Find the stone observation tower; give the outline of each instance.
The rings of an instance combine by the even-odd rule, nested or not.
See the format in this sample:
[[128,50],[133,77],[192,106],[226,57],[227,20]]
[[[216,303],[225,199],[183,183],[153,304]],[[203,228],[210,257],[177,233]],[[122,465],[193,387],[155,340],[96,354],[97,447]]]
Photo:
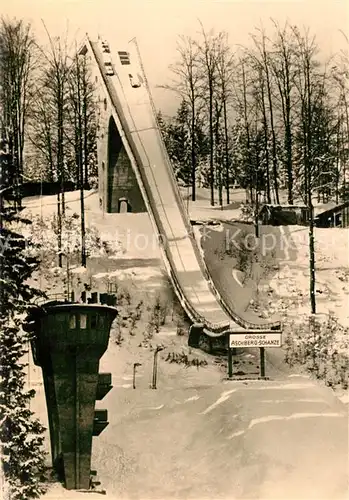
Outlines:
[[85,304],[69,302],[50,301],[33,310],[28,318],[25,330],[33,332],[32,349],[35,364],[42,367],[46,399],[50,434],[52,462],[57,472],[62,475],[67,489],[88,489],[90,485],[92,437],[99,435],[108,424],[107,410],[95,410],[95,401],[103,398],[112,387],[110,373],[98,373],[100,359],[107,349],[111,325],[117,314],[117,309],[111,306],[94,303]]

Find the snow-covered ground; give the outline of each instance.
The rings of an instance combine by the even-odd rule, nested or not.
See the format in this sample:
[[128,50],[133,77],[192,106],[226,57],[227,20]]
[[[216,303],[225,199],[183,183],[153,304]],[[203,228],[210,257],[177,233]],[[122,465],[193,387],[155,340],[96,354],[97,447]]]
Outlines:
[[[214,277],[221,275],[227,283],[230,279],[230,288],[224,293],[242,296],[245,292],[251,300],[256,287],[253,282],[248,283],[249,293],[245,290],[246,286],[231,276],[236,267],[236,257],[228,258],[223,254],[228,241],[232,242],[237,246],[251,248],[255,246],[262,254],[271,255],[267,264],[269,268],[261,289],[273,293],[269,310],[270,314],[278,313],[289,318],[304,319],[304,314],[309,314],[310,310],[309,289],[309,257],[308,228],[299,226],[276,227],[268,226],[260,227],[260,237],[258,241],[254,236],[254,227],[249,225],[240,223],[228,224],[223,223],[220,227],[197,227],[196,233],[205,251],[204,253]],[[316,292],[317,314],[328,314],[333,311],[342,326],[349,326],[348,304],[349,288],[348,284],[349,278],[348,258],[349,252],[349,228],[315,228],[316,276]],[[245,237],[241,244],[237,238],[240,233],[244,235],[246,231],[250,237]],[[246,304],[241,304],[243,308],[247,306],[248,298]]]
[[[97,193],[90,192],[85,197],[86,220],[90,233],[91,256],[86,270],[72,259],[69,272],[74,276],[71,280],[77,288],[87,284],[101,291],[112,283],[131,295],[131,299],[121,301],[119,319],[114,323],[108,350],[101,359],[100,370],[112,372],[114,389],[97,405],[108,409],[110,425],[93,443],[92,467],[96,469],[108,499],[185,498],[278,498],[288,490],[290,495],[281,498],[298,498],[301,493],[308,498],[340,498],[345,466],[345,410],[331,399],[331,392],[304,378],[297,385],[292,372],[278,359],[267,358],[267,374],[275,383],[266,381],[248,382],[225,382],[226,370],[225,361],[187,347],[187,337],[177,335],[179,325],[184,322],[162,267],[159,248],[147,214],[104,214],[99,210]],[[346,321],[347,281],[348,229],[316,230],[317,252],[318,299],[319,310],[327,311],[337,305],[336,312],[342,323]],[[273,309],[281,309],[287,304],[288,315],[296,317],[309,311],[307,268],[307,228],[289,227],[296,245],[296,259],[280,259],[278,269],[269,283],[274,290]],[[35,238],[53,250],[56,244],[56,237],[50,223],[56,210],[56,197],[26,199],[24,215],[47,221],[41,227],[36,220]],[[206,197],[188,205],[191,219],[238,219],[240,212],[237,204],[244,200],[244,192],[237,190],[234,209],[210,208]],[[31,363],[28,382],[38,391],[32,407],[47,426],[47,419],[40,369]],[[50,293],[61,292],[66,270],[60,271],[52,266],[37,276],[35,283]],[[154,303],[160,298],[165,313],[165,323],[158,332],[147,337],[146,333]],[[237,367],[258,377],[258,355],[252,352],[240,356]],[[160,354],[157,392],[149,389],[154,347],[160,344],[165,348]],[[200,368],[165,361],[171,353],[182,354],[190,360],[206,361],[207,365]],[[82,493],[65,491],[59,484],[54,484],[45,498],[82,498]],[[68,216],[79,212],[79,193],[66,193]],[[144,301],[142,316],[131,335],[127,316],[132,315],[140,301]],[[141,362],[137,375],[137,391],[131,389],[133,362]],[[70,250],[78,240],[78,234],[71,234]],[[336,292],[336,303],[329,303]],[[200,225],[194,229],[198,238]],[[218,234],[223,231],[221,226],[216,228]]]
[[[317,314],[334,312],[340,323],[344,326],[349,326],[349,268],[348,264],[349,248],[349,228],[315,228],[316,270],[316,292]],[[288,315],[299,319],[309,312],[309,256],[308,233],[307,228],[292,226],[289,229],[296,246],[297,258],[295,262],[283,262],[278,273],[273,278],[270,283],[280,298],[280,306],[287,304],[287,300],[297,300],[291,311],[289,306]]]
[[[87,192],[85,198],[86,222],[90,232],[87,239],[91,249],[87,271],[76,262],[72,261],[70,267],[71,280],[78,288],[87,283],[102,291],[108,283],[123,282],[141,294],[153,290],[169,294],[169,284],[163,270],[158,243],[147,214],[105,214],[99,209],[97,192]],[[308,229],[300,226],[274,227],[261,227],[260,247],[263,252],[265,246],[275,251],[275,268],[267,277],[268,298],[264,297],[264,305],[269,310],[263,312],[269,316],[277,316],[289,321],[304,322],[310,311],[309,292],[309,260]],[[334,313],[341,325],[349,327],[348,303],[349,285],[348,254],[349,228],[315,228],[316,267],[316,300],[318,313]],[[232,261],[223,261],[214,254],[222,247],[222,243],[230,226],[224,224],[207,229],[202,226],[193,226],[197,238],[206,249],[210,248],[211,255],[206,253],[206,258],[215,260],[213,267],[213,279],[223,276],[225,288],[221,292],[230,298],[238,313],[247,309],[254,310],[249,304],[255,293],[255,285],[251,281],[241,288],[241,273],[231,271]],[[49,224],[56,212],[56,196],[26,198],[24,215],[35,219],[34,239],[44,245],[43,256],[46,250],[55,248],[57,239]],[[239,208],[223,210],[209,206],[209,190],[199,189],[197,195],[198,201],[188,203],[190,217],[200,220],[219,219],[224,213],[224,220],[236,220],[240,214]],[[54,266],[49,271],[36,277],[36,284],[53,294],[60,291],[61,281],[67,272]],[[66,193],[67,217],[79,212],[80,205],[78,192]],[[233,190],[230,203],[238,205],[245,200],[245,191]],[[70,245],[79,247],[79,235],[77,230],[70,238]],[[97,240],[103,241],[106,245],[96,244]],[[38,219],[42,219],[44,223],[38,225]],[[252,226],[244,226],[251,232]]]

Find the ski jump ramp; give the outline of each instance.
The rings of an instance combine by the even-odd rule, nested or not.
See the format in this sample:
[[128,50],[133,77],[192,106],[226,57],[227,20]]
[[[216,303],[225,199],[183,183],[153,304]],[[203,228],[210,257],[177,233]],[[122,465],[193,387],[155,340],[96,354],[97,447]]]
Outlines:
[[[229,308],[217,291],[209,275],[192,229],[157,122],[155,109],[147,82],[136,41],[132,40],[124,50],[112,53],[106,42],[92,42],[87,35],[82,53],[89,52],[96,76],[101,82],[108,104],[109,113],[113,116],[124,147],[129,159],[154,229],[159,238],[163,260],[173,287],[185,311],[196,328],[190,332],[200,331],[211,337],[221,337],[228,333],[248,333],[256,331],[270,332],[281,331],[281,322],[268,323],[260,321],[251,322]],[[189,343],[194,346],[196,342],[189,334]]]

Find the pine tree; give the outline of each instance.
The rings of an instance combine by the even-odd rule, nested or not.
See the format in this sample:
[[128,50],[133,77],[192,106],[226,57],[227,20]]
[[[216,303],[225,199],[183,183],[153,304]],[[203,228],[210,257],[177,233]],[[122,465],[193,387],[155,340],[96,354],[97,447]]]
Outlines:
[[[190,110],[186,102],[182,100],[174,117],[166,123],[163,118],[161,112],[158,113],[157,118],[161,133],[170,159],[177,179],[187,185],[193,187],[193,181],[199,173],[201,164],[205,162],[209,153],[208,145],[208,141],[203,129],[204,128],[199,118],[196,121],[194,132],[191,131],[191,127]],[[195,174],[194,176],[191,150],[193,144],[195,148]]]
[[160,111],[157,117],[158,122],[166,148],[174,170],[177,179],[182,181],[186,184],[190,183],[190,172],[191,168],[190,157],[190,133],[188,123],[188,107],[183,99],[182,100],[175,117],[167,123],[164,120]]
[[2,472],[5,481],[3,495],[11,500],[25,500],[39,497],[45,490],[43,482],[45,465],[45,455],[42,449],[44,428],[30,409],[30,401],[35,394],[35,390],[25,390],[25,369],[27,365],[23,361],[24,354],[28,353],[29,335],[22,330],[21,326],[31,305],[30,301],[40,293],[26,283],[38,265],[38,259],[33,255],[31,243],[12,230],[11,224],[18,222],[29,223],[26,219],[21,219],[12,207],[4,207],[4,202],[1,198],[0,209],[0,349],[0,432]]

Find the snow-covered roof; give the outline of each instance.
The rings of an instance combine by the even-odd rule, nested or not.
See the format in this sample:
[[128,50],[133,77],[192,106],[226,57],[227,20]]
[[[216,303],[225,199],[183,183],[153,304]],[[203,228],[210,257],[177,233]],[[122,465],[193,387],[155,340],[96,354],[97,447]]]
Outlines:
[[314,215],[317,216],[325,213],[332,210],[337,209],[339,210],[347,206],[349,206],[349,199],[348,201],[337,204],[335,202],[331,202],[324,204],[318,205],[314,207]]
[[290,209],[303,209],[307,207],[305,205],[301,205],[279,204],[263,204],[263,207],[273,208]]

